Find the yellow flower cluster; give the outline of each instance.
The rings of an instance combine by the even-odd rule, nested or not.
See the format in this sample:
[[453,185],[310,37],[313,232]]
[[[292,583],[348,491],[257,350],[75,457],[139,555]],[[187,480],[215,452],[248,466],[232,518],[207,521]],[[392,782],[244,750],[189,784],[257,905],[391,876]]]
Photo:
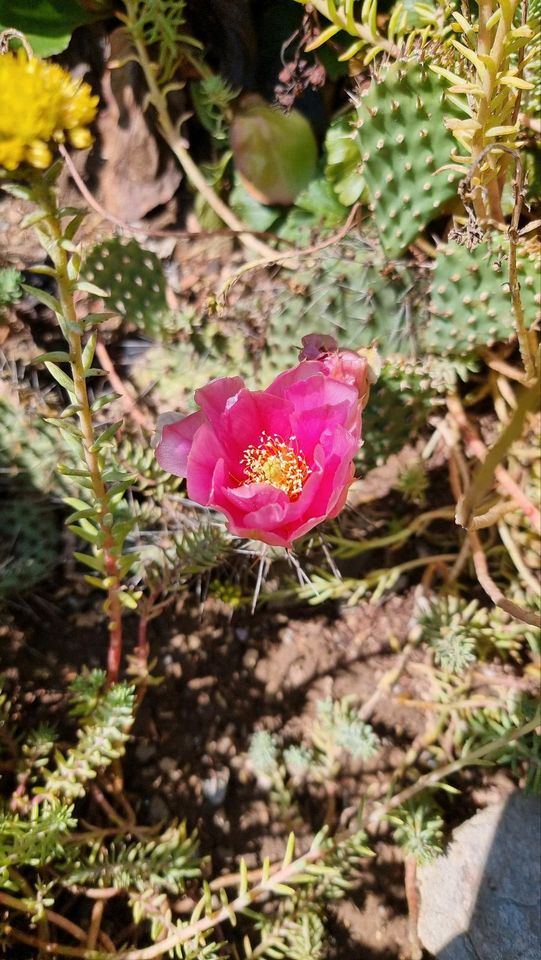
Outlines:
[[23,49],[0,56],[0,165],[12,172],[24,163],[39,169],[46,169],[52,162],[51,142],[62,142],[67,138],[72,145],[80,149],[91,146],[92,138],[88,126],[95,117],[98,100],[87,83],[75,79],[61,67],[35,58],[28,59]]

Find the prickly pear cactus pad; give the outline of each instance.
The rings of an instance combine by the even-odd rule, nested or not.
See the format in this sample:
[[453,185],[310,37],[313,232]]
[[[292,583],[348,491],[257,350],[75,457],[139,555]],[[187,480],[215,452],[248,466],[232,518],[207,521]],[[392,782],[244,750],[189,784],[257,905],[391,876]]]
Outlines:
[[245,338],[236,330],[225,336],[214,323],[198,326],[194,321],[189,340],[166,344],[156,344],[150,347],[133,366],[132,375],[138,389],[144,391],[152,387],[159,404],[170,406],[174,404],[178,406],[184,401],[188,409],[193,402],[193,393],[202,382],[224,376],[242,375],[247,377],[252,371],[252,364],[248,361]]
[[[435,263],[430,286],[429,320],[423,334],[426,351],[440,355],[462,355],[473,352],[476,348],[490,346],[496,342],[509,340],[514,334],[513,310],[508,283],[507,243],[504,237],[495,237],[490,241],[482,243],[472,250],[452,242],[440,248]],[[538,253],[518,250],[517,265],[526,324],[529,328],[541,314],[541,296],[538,272]]]
[[129,319],[151,334],[156,323],[156,318],[167,313],[166,290],[165,279],[160,261],[155,254],[141,247],[135,239],[127,240],[112,238],[101,242],[94,246],[86,258],[83,270],[84,278],[108,293],[107,305],[121,316]]
[[453,114],[453,105],[444,100],[444,81],[425,66],[414,62],[398,62],[389,67],[381,80],[374,79],[357,103],[358,137],[362,158],[361,171],[369,193],[372,210],[384,251],[390,258],[400,255],[422,230],[437,214],[441,206],[456,195],[460,174],[456,171],[439,169],[450,162],[454,141],[445,124],[445,118]]
[[[0,397],[0,476],[10,477],[19,490],[30,485],[44,494],[66,495],[72,488],[68,478],[59,474],[57,470],[59,460],[66,462],[70,459],[68,450],[56,428],[45,421],[44,416],[24,410],[22,406],[10,403],[7,399]],[[0,488],[0,498],[4,495]]]
[[363,473],[384,463],[388,457],[399,452],[408,443],[424,429],[436,402],[436,393],[429,377],[420,369],[398,357],[394,357],[383,365],[380,375],[375,385],[371,388],[370,401],[363,414],[363,431],[364,443],[359,452],[358,460],[362,467]]
[[[53,568],[58,556],[58,538],[57,519],[49,503],[36,503],[35,494],[33,499],[28,498],[4,499],[0,509],[0,599],[14,592],[29,590],[42,580]],[[5,492],[1,491],[0,495],[5,498]]]
[[326,251],[317,267],[295,273],[294,286],[276,297],[269,317],[258,376],[261,384],[267,382],[285,366],[295,362],[298,350],[296,346],[302,337],[316,329],[333,335],[341,345],[355,348],[375,343],[383,355],[400,351],[406,355],[415,355],[417,343],[416,326],[420,304],[426,300],[422,280],[405,261],[388,264],[380,254],[366,244],[344,242]]

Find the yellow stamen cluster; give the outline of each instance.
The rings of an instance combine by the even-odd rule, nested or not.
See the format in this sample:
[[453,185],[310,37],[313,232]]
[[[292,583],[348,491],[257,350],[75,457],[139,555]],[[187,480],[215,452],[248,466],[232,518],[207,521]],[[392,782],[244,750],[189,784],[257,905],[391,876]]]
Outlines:
[[67,139],[77,149],[91,146],[93,137],[87,127],[95,117],[98,100],[87,83],[75,79],[59,65],[44,62],[36,58],[28,58],[22,49],[15,53],[9,52],[0,57],[0,165],[12,172],[25,163],[39,169],[45,169],[51,164],[53,157],[50,147],[51,142],[63,142]]
[[268,483],[286,493],[290,500],[296,500],[302,491],[305,482],[311,471],[302,452],[295,450],[291,443],[296,441],[296,436],[291,436],[288,443],[283,442],[278,436],[270,436],[264,432],[261,435],[259,445],[246,447],[241,459],[244,469],[245,483]]

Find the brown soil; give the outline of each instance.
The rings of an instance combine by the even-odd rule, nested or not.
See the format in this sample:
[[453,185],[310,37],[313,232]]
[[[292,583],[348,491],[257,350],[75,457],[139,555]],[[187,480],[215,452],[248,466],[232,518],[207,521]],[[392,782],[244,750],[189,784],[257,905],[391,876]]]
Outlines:
[[[392,597],[379,607],[365,605],[336,612],[308,609],[289,617],[267,610],[253,615],[230,611],[217,601],[210,601],[201,609],[192,601],[150,623],[151,652],[157,657],[154,673],[164,678],[162,685],[149,688],[139,711],[124,766],[126,792],[141,824],[183,818],[200,833],[202,850],[211,856],[213,873],[234,871],[242,855],[250,868],[259,867],[264,856],[281,857],[289,826],[278,818],[265,790],[256,782],[245,755],[255,729],[271,730],[283,743],[300,742],[320,698],[353,695],[361,705],[372,694],[380,677],[393,666],[409,632],[413,594]],[[92,667],[104,663],[105,631],[95,618],[96,600],[84,592],[78,597],[60,590],[52,601],[39,594],[15,609],[4,650],[4,670],[14,691],[21,721],[57,720],[64,734],[62,695],[67,681],[83,664]],[[407,956],[407,924],[401,856],[389,839],[386,826],[369,839],[376,856],[363,862],[352,893],[330,909],[331,960],[394,960]],[[414,664],[390,695],[379,700],[371,719],[383,745],[375,760],[349,768],[340,778],[336,815],[338,827],[348,826],[363,795],[380,791],[403,761],[411,742],[425,729],[425,716],[417,709],[402,705],[400,700],[420,692]],[[297,834],[301,850],[325,821],[327,806],[323,789],[302,790],[298,800],[304,822]],[[478,775],[476,802],[482,806],[486,774]],[[459,819],[469,815],[465,796]],[[491,791],[505,787],[490,781]]]

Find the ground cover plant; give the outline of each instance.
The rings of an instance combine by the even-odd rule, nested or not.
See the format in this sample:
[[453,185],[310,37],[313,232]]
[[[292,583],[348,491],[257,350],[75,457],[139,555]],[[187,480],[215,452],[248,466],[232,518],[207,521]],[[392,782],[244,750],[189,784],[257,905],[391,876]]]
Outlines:
[[540,373],[539,9],[535,2],[491,0],[480,5],[324,0],[196,5],[185,0],[44,0],[40,4],[0,3],[0,602],[2,649],[0,708],[0,942],[10,958],[78,957],[84,960],[383,958],[419,958],[417,870],[443,852],[453,827],[510,789],[539,792],[540,546]]

